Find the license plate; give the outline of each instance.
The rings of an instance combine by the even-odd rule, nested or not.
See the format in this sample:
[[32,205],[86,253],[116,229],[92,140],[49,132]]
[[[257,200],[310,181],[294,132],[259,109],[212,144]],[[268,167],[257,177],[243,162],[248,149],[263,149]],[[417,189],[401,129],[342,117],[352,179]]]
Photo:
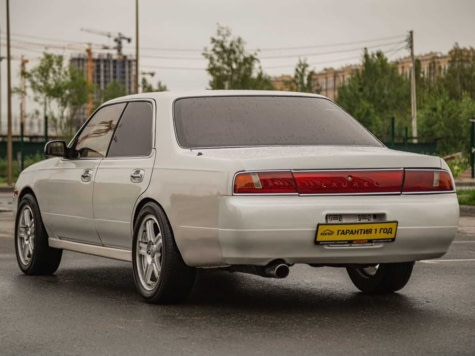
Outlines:
[[397,221],[391,221],[389,222],[361,223],[349,224],[344,223],[340,224],[318,224],[316,234],[315,243],[320,245],[331,244],[352,244],[361,243],[384,242],[390,242],[395,241],[398,223]]

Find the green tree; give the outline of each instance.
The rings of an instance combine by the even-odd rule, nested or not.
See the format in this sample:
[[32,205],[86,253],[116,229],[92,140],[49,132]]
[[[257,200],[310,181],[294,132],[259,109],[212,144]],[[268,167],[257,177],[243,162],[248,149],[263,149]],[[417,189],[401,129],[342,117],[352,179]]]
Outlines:
[[63,82],[61,88],[61,95],[57,98],[58,114],[58,120],[57,125],[62,133],[63,136],[67,141],[73,137],[78,127],[81,123],[78,119],[77,115],[81,109],[88,100],[89,95],[92,93],[93,89],[92,85],[85,80],[84,75],[78,68],[71,66],[66,74],[67,76]]
[[365,126],[369,128],[375,135],[381,138],[388,138],[390,135],[390,121],[392,117],[396,117],[396,126],[399,128],[410,125],[410,84],[408,80],[399,74],[395,65],[390,64],[382,52],[378,52],[369,54],[366,49],[364,50],[362,67],[350,78],[348,82],[339,89],[337,102],[347,111],[356,118]]
[[417,85],[419,135],[428,139],[434,139],[438,142],[437,146],[439,154],[448,154],[456,152],[470,152],[470,121],[475,115],[475,50],[471,48],[461,48],[456,44],[450,52],[450,59],[446,74],[438,73],[434,62],[429,72],[434,72],[434,75],[422,76],[419,69],[420,66],[416,65]]
[[425,104],[418,112],[418,118],[420,135],[437,141],[437,149],[439,154],[443,155],[458,152],[469,152],[470,148],[470,119],[475,116],[475,102],[466,92],[460,101],[450,97],[448,90],[433,91],[429,96],[426,97]]
[[208,64],[207,71],[211,77],[209,84],[211,89],[265,89],[272,90],[273,88],[270,77],[263,72],[258,58],[256,53],[248,53],[245,48],[245,43],[241,37],[233,38],[229,28],[218,25],[217,34],[215,37],[211,37],[211,49],[204,48],[203,56],[208,60]]
[[447,72],[444,78],[444,84],[449,93],[450,97],[456,99],[461,100],[466,95],[475,100],[475,48],[462,48],[456,43],[450,53],[450,60]]
[[314,83],[314,79],[315,71],[309,69],[310,67],[306,59],[299,59],[299,60],[296,66],[294,71],[294,75],[291,81],[287,82],[286,85],[289,90],[302,92],[313,93],[318,93],[320,90],[318,86],[318,83]]
[[109,82],[107,86],[101,91],[101,99],[99,104],[103,103],[102,102],[114,99],[118,97],[124,96],[127,94],[125,88],[118,80],[114,80]]
[[70,67],[65,65],[63,56],[48,53],[44,53],[39,64],[30,70],[23,73],[27,81],[29,89],[33,92],[33,99],[42,106],[44,116],[50,118],[56,128],[57,133],[69,138],[77,127],[74,118],[79,108],[87,102],[87,98],[92,89],[82,74],[74,67]]
[[155,92],[168,91],[168,90],[167,86],[160,81],[158,81],[156,87],[152,87],[154,86],[149,82],[147,80],[144,76],[141,80],[141,84],[142,92]]

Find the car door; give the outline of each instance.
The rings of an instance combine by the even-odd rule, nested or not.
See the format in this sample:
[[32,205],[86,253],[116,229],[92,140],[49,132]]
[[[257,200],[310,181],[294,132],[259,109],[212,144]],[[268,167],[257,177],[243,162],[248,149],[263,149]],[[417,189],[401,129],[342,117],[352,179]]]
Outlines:
[[125,104],[104,106],[96,112],[76,137],[70,150],[70,157],[59,160],[56,166],[51,172],[50,176],[42,181],[38,190],[42,196],[42,213],[52,226],[58,238],[93,244],[102,244],[94,226],[92,201],[93,197],[94,178],[101,160],[105,157],[114,131]]
[[106,158],[100,162],[95,178],[93,198],[95,225],[101,240],[105,246],[127,249],[132,249],[132,223],[134,207],[139,197],[147,188],[150,182],[155,159],[155,152],[153,148],[154,132],[154,109],[153,102],[145,101],[131,101],[126,106],[114,135]]

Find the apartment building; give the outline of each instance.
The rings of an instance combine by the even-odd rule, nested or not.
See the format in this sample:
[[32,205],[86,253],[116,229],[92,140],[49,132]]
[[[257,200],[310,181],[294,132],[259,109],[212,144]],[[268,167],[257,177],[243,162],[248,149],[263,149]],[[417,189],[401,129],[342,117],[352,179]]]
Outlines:
[[[422,77],[441,76],[445,75],[448,69],[450,59],[450,55],[445,55],[435,52],[431,52],[417,57],[421,66],[421,73]],[[412,66],[411,61],[411,57],[409,56],[400,59],[392,63],[397,65],[399,74],[403,75],[408,78],[410,78],[410,75]]]
[[[361,65],[348,65],[337,69],[331,67],[325,68],[321,71],[314,74],[313,78],[314,86],[319,93],[335,101],[338,96],[338,89],[348,81],[353,76],[355,72],[361,69]],[[425,77],[433,77],[445,75],[448,69],[450,59],[450,55],[431,52],[417,57],[420,62],[421,68],[421,75]],[[409,78],[412,65],[410,55],[392,62],[391,63],[397,66],[399,73]],[[273,78],[272,80],[275,90],[289,90],[289,84],[293,79],[291,75],[282,75]]]
[[[93,74],[94,96],[94,102],[102,102],[101,93],[112,81],[118,81],[125,90],[126,94],[134,94],[134,81],[136,70],[136,60],[125,55],[119,57],[110,53],[105,54],[99,54],[93,57]],[[75,66],[81,70],[84,74],[84,77],[87,78],[87,61],[88,59],[86,54],[80,54],[70,58],[70,64]],[[78,115],[78,121],[83,122],[87,119],[86,106],[83,107]]]

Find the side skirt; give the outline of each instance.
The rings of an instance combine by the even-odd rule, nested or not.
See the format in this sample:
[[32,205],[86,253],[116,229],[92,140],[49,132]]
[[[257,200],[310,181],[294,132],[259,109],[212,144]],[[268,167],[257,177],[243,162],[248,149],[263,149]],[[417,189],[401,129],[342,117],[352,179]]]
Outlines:
[[118,249],[94,245],[80,243],[53,238],[49,238],[48,241],[50,247],[60,249],[68,250],[81,253],[109,258],[123,261],[132,262],[132,252],[127,250]]

